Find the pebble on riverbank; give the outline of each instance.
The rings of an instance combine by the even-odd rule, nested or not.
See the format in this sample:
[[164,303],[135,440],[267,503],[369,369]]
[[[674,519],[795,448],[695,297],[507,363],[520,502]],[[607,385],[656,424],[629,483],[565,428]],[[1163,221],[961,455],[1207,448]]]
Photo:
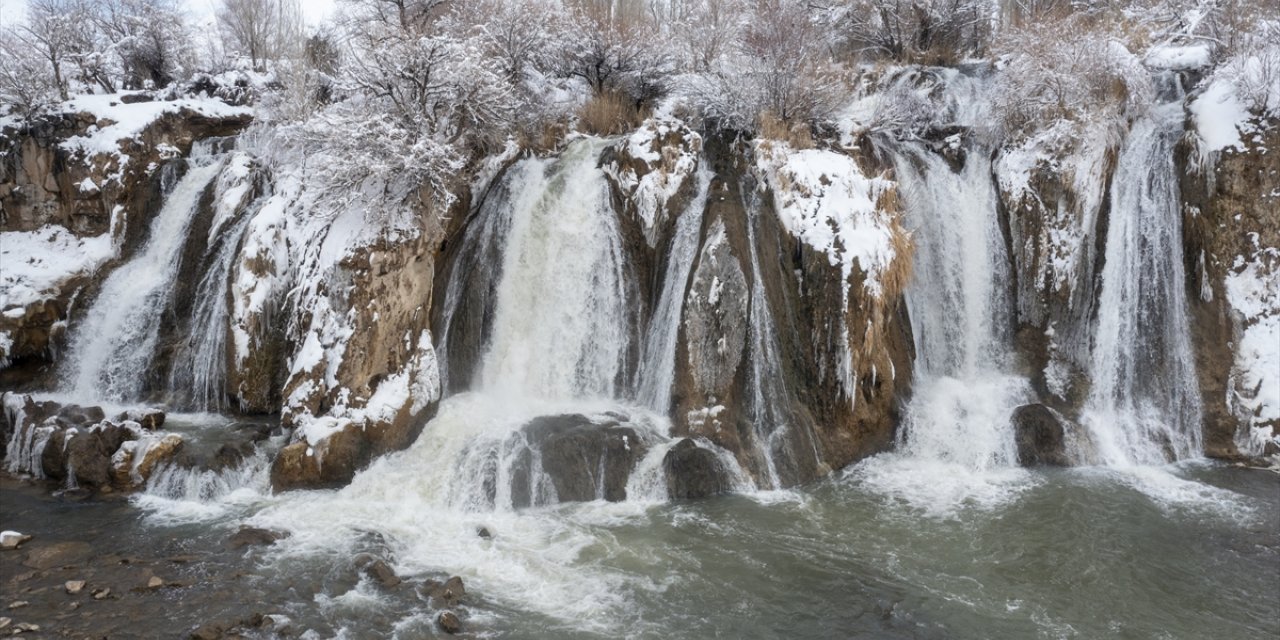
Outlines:
[[6,530],[0,533],[0,549],[9,550],[13,550],[18,548],[24,543],[32,539],[32,536],[23,534],[19,532]]

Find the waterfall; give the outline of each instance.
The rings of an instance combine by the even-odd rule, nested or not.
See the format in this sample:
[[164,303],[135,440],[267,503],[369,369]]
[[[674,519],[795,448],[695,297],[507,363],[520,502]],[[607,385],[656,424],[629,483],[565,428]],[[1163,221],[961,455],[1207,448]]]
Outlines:
[[188,331],[188,336],[177,362],[190,362],[190,366],[174,366],[170,372],[169,389],[188,398],[191,408],[201,411],[222,410],[226,405],[227,344],[229,307],[229,284],[241,239],[252,220],[253,215],[244,215],[220,236],[220,241],[212,246],[213,256],[196,289],[193,313]]
[[896,175],[916,244],[913,278],[905,293],[916,347],[914,394],[906,412],[901,438],[905,454],[958,464],[973,470],[1009,466],[1017,461],[1011,415],[1016,406],[1030,401],[1031,393],[1027,380],[1010,372],[1012,357],[1010,329],[1014,310],[1005,284],[1010,282],[1009,260],[997,217],[996,196],[988,157],[980,148],[969,152],[963,169],[955,172],[942,157],[915,143],[896,144],[893,153]]
[[[536,419],[545,416],[589,430],[629,429],[625,447],[657,445],[667,440],[668,420],[618,400],[630,390],[623,387],[634,324],[628,303],[622,238],[604,174],[596,163],[608,140],[586,139],[575,142],[556,160],[525,159],[512,166],[487,197],[465,233],[446,286],[439,348],[442,360],[464,365],[457,356],[480,358],[471,385],[455,369],[453,386],[471,390],[447,398],[407,455],[420,463],[423,489],[443,506],[469,512],[555,503],[559,499],[550,475],[541,466],[547,432],[529,431]],[[701,210],[682,216],[675,251],[696,243]],[[668,278],[687,280],[689,256],[674,255]],[[374,474],[356,481],[377,484],[385,480]],[[657,354],[652,361],[660,365],[673,354]],[[677,296],[683,296],[683,284],[672,283]],[[604,471],[592,471],[594,481],[602,482]],[[596,451],[581,450],[580,456],[596,455]],[[601,483],[596,498],[605,496]]]
[[221,156],[213,153],[213,145],[206,140],[194,144],[188,161],[188,170],[167,196],[164,204],[152,223],[147,241],[136,256],[107,277],[87,313],[70,339],[70,349],[63,379],[65,389],[72,397],[113,401],[137,400],[144,390],[148,371],[156,349],[159,319],[168,303],[189,227],[202,195],[221,168]]
[[1157,464],[1198,455],[1201,451],[1201,405],[1190,339],[1182,245],[1181,215],[1173,146],[1181,130],[1181,102],[1158,107],[1153,114],[1136,122],[1121,151],[1112,188],[1112,211],[1107,235],[1098,318],[1091,363],[1092,386],[1083,418],[1100,462],[1110,465]]
[[573,144],[556,164],[539,197],[528,210],[514,211],[497,292],[493,333],[483,364],[483,388],[547,399],[565,400],[589,397],[615,397],[620,376],[624,373],[629,331],[621,240],[605,177],[595,165],[606,141],[586,140]]
[[694,259],[698,251],[698,242],[711,181],[714,174],[704,166],[697,174],[697,193],[677,220],[675,236],[668,252],[667,269],[663,279],[661,295],[646,337],[640,372],[638,399],[641,404],[664,414],[671,410],[671,392],[674,384],[676,343],[683,314],[683,304]]

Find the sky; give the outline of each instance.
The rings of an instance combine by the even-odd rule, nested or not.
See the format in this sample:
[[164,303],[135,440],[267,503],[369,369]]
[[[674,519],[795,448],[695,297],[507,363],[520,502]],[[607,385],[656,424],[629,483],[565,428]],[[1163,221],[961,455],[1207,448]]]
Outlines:
[[[337,0],[299,0],[308,23],[317,24],[332,13]],[[26,0],[0,0],[0,26],[10,25],[20,21],[24,13],[25,4]],[[180,0],[185,4],[193,19],[198,22],[204,22],[206,18],[211,18],[216,8],[222,2],[218,0]]]

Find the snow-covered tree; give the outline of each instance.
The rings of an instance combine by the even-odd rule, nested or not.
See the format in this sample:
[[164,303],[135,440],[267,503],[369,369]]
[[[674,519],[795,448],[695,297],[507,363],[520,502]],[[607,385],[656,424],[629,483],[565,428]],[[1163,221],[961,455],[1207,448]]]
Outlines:
[[176,0],[95,0],[93,4],[96,27],[118,59],[122,88],[161,87],[189,76],[194,70],[196,61],[192,38],[184,13]]
[[267,61],[294,55],[303,44],[304,34],[302,14],[298,0],[224,0],[217,12],[217,23],[229,50],[247,57],[253,70],[265,70]]
[[24,116],[30,116],[46,105],[59,99],[60,88],[46,58],[35,51],[17,28],[0,29],[0,106],[0,113],[9,112]]
[[899,61],[938,64],[953,62],[964,56],[980,53],[985,49],[991,31],[995,0],[850,0],[835,7],[831,21],[834,28],[853,52],[870,57],[881,57]]

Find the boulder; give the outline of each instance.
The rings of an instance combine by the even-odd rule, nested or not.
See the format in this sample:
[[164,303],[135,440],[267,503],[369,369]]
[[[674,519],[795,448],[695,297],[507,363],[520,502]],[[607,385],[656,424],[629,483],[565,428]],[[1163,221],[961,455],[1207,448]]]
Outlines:
[[633,428],[613,421],[597,422],[584,415],[570,414],[535,418],[523,428],[529,447],[540,454],[542,471],[550,477],[560,501],[589,501],[599,499],[615,502],[626,500],[626,485],[632,470],[648,449],[647,445]]
[[239,531],[231,536],[226,545],[232,549],[239,549],[247,546],[258,545],[270,545],[279,540],[288,537],[288,533],[273,531],[261,528],[246,526],[242,526]]
[[71,580],[65,582],[64,587],[67,594],[72,595],[78,595],[83,590],[86,585],[86,580]]
[[385,588],[393,588],[399,586],[402,580],[385,560],[367,553],[361,553],[356,556],[353,561],[362,574]]
[[714,452],[696,445],[693,440],[685,438],[671,448],[663,458],[663,470],[667,483],[669,496],[673,499],[696,499],[726,493],[732,489],[727,471]]
[[132,409],[121,413],[115,418],[115,422],[121,422],[132,421],[137,423],[144,429],[150,431],[158,429],[164,425],[166,418],[166,414],[162,410],[155,408],[146,408],[142,409]]
[[66,463],[68,474],[74,474],[74,479],[78,485],[85,487],[101,487],[109,484],[111,480],[111,454],[96,433],[82,430],[68,438],[65,448]]
[[428,580],[418,587],[418,593],[429,601],[430,606],[440,609],[445,609],[455,607],[462,601],[466,594],[465,587],[461,578],[456,575],[443,582],[432,580]]
[[1066,451],[1066,428],[1064,419],[1057,412],[1042,404],[1028,404],[1016,408],[1011,419],[1015,432],[1018,463],[1023,466],[1047,465],[1052,466],[1069,466],[1071,463]]
[[147,481],[158,465],[172,461],[176,457],[183,447],[183,439],[178,434],[168,434],[159,440],[150,444],[142,454],[142,458],[137,467],[137,472],[143,483]]
[[444,611],[439,614],[437,618],[437,623],[443,631],[449,634],[458,634],[461,630],[461,623],[457,615],[450,611]]
[[58,412],[58,417],[74,425],[96,424],[105,420],[105,413],[101,407],[83,407],[79,405],[71,404],[62,407]]

